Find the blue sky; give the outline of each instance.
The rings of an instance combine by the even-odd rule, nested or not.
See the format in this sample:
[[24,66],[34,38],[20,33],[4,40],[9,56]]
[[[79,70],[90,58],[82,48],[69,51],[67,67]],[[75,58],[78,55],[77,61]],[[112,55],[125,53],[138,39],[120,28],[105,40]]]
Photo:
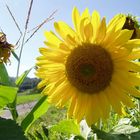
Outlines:
[[[46,18],[55,10],[57,9],[57,13],[55,15],[53,20],[45,24],[31,40],[24,46],[22,58],[21,62],[20,73],[21,73],[26,70],[35,65],[36,60],[36,57],[40,55],[38,51],[39,47],[40,47],[44,46],[43,42],[45,39],[44,35],[43,35],[45,30],[54,30],[53,23],[60,20],[67,22],[70,26],[74,26],[72,24],[71,17],[71,13],[74,6],[75,6],[82,12],[85,8],[89,8],[90,14],[94,10],[98,10],[103,18],[104,15],[107,19],[108,22],[115,14],[120,13],[128,14],[129,13],[136,16],[140,16],[140,1],[138,0],[105,0],[51,0],[34,0],[33,7],[29,24],[29,29],[31,29],[36,26],[40,23]],[[5,4],[7,3],[15,17],[22,30],[24,29],[25,20],[26,18],[30,0],[0,0],[0,26],[7,36],[8,42],[14,44],[17,40],[20,34],[15,25],[12,19],[7,11]],[[8,72],[10,76],[16,76],[17,62],[15,58],[11,57],[11,65],[7,65]],[[30,77],[34,77],[34,71],[32,71],[29,75]],[[14,50],[17,54],[19,53],[19,49]]]

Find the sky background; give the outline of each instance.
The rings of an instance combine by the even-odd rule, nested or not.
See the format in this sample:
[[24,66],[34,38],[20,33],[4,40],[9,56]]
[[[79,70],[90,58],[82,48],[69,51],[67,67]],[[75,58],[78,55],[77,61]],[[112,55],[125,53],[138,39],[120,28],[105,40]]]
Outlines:
[[[34,36],[24,47],[21,62],[20,70],[20,74],[35,65],[36,59],[36,57],[40,55],[38,51],[39,47],[43,47],[44,46],[43,41],[45,40],[44,33],[45,30],[52,30],[54,31],[53,23],[56,21],[60,21],[60,20],[64,21],[70,25],[71,26],[72,26],[71,13],[74,6],[76,6],[79,10],[81,13],[85,8],[89,8],[90,14],[94,10],[100,11],[99,12],[102,17],[105,16],[108,22],[114,15],[115,15],[119,13],[130,14],[140,17],[140,0],[86,0],[34,0],[33,4],[32,11],[29,23],[29,30],[35,27],[39,24],[50,15],[53,11],[57,10],[57,12],[54,16],[53,20],[45,24]],[[13,21],[6,8],[5,4],[7,4],[10,8],[19,25],[23,32],[28,11],[30,0],[0,0],[0,26],[3,31],[7,36],[8,43],[15,44],[18,39],[20,35],[20,34]],[[7,69],[10,76],[16,76],[17,66],[17,62],[15,58],[11,56],[11,65],[7,64]],[[34,70],[30,72],[29,77],[35,77],[34,73],[35,71]],[[19,48],[18,48],[14,51],[19,55]]]

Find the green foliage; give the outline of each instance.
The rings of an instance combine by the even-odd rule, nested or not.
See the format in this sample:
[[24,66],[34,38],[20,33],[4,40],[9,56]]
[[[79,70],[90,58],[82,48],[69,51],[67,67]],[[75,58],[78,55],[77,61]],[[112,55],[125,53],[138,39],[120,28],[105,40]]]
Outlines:
[[34,130],[29,133],[27,133],[27,135],[29,138],[30,139],[35,139],[35,138],[44,140],[48,139],[53,140],[53,139],[55,140],[55,139],[59,140],[63,140],[63,139],[67,140],[73,135],[77,135],[73,138],[76,140],[83,140],[85,139],[81,136],[80,135],[80,128],[78,124],[73,120],[64,120],[59,122],[54,125],[50,126],[47,127],[43,125],[44,126],[39,126]]
[[[28,132],[32,133],[34,131],[38,128],[44,126],[48,129],[48,127],[50,127],[56,124],[62,120],[66,119],[66,110],[65,108],[61,109],[59,109],[53,106],[50,106],[48,110],[47,109],[46,113],[39,117],[31,126],[28,130]],[[19,116],[17,121],[20,123],[25,118],[24,114],[23,116]],[[39,130],[42,131],[44,130]]]
[[19,58],[16,53],[12,50],[13,51],[11,51],[14,57],[15,57],[17,61],[20,61]]
[[13,103],[16,97],[17,93],[17,91],[18,89],[14,87],[4,86],[0,85],[0,108],[2,108],[8,104]]
[[10,85],[10,80],[6,69],[3,63],[0,63],[0,84],[6,85]]
[[139,129],[136,128],[132,126],[128,125],[126,125],[122,124],[122,125],[115,126],[114,130],[113,128],[112,131],[107,133],[107,132],[101,130],[94,126],[92,126],[93,135],[95,135],[96,134],[99,139],[102,140],[139,140],[140,138],[140,133]]
[[41,98],[37,103],[32,110],[26,117],[22,122],[21,125],[23,129],[23,130],[27,132],[32,123],[45,113],[46,113],[49,107],[49,104],[47,100],[47,96],[45,96],[41,97]]
[[3,140],[27,140],[26,137],[25,137],[23,132],[20,126],[17,125],[15,121],[8,119],[8,120],[1,118],[0,119],[0,139]]
[[36,130],[35,133],[36,138],[40,140],[43,140],[43,135],[42,137],[41,133]]
[[44,126],[42,126],[43,133],[44,133],[47,138],[49,135],[49,130]]
[[10,78],[9,77],[6,69],[4,65],[5,64],[0,63],[0,83],[3,85],[7,85],[5,86],[0,86],[0,108],[1,108],[7,105],[7,106],[9,109],[12,115],[14,120],[16,120],[16,119],[18,115],[16,109],[16,102],[17,90],[19,89],[12,87],[12,82],[10,82]]
[[16,83],[17,86],[20,86],[23,82],[29,73],[33,68],[34,67],[30,68],[30,69],[25,71],[21,76],[19,76],[15,83]]
[[85,140],[82,136],[78,135],[73,138],[75,140]]
[[51,131],[55,131],[63,133],[70,134],[80,135],[80,126],[73,120],[63,120],[61,121],[57,124],[55,125],[50,128]]
[[111,132],[117,134],[129,134],[139,131],[139,129],[131,125],[122,124],[120,125],[115,126]]

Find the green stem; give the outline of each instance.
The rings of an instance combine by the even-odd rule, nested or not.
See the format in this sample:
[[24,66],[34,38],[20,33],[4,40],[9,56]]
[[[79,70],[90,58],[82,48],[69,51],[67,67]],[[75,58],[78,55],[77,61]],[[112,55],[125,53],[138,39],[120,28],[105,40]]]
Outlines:
[[17,95],[13,103],[7,105],[11,113],[13,120],[15,120],[16,121],[18,116],[17,109],[16,111],[16,107]]
[[101,131],[102,127],[102,122],[101,118],[98,122],[98,127]]
[[23,37],[20,51],[19,55],[19,59],[18,63],[17,72],[16,78],[18,78],[20,66],[22,53],[24,45],[25,38],[27,30],[25,30]]
[[138,98],[138,110],[140,113],[140,100]]

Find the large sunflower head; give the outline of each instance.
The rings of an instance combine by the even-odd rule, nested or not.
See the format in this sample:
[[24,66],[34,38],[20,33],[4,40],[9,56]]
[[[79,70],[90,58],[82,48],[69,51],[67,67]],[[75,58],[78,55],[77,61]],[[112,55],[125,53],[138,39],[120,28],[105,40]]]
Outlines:
[[88,125],[95,123],[100,119],[104,120],[108,118],[111,110],[115,110],[118,114],[122,114],[122,106],[133,107],[133,103],[131,100],[131,96],[140,97],[140,92],[134,87],[140,84],[140,80],[139,75],[140,67],[136,62],[132,61],[139,58],[140,54],[138,50],[134,49],[140,45],[140,39],[130,39],[134,30],[122,29],[126,20],[126,17],[121,15],[117,15],[106,25],[105,17],[101,19],[99,13],[96,11],[94,11],[91,16],[87,8],[81,15],[76,7],[74,8],[72,14],[72,18],[74,26],[74,29],[69,26],[64,22],[60,21],[53,24],[58,35],[51,31],[45,33],[46,39],[45,43],[47,47],[40,48],[41,56],[37,58],[37,64],[38,68],[36,74],[36,75],[42,79],[38,86],[39,88],[44,87],[43,93],[48,96],[48,101],[54,104],[59,107],[63,107],[67,102],[68,106],[68,117],[74,117],[79,123],[83,118],[87,120]]

